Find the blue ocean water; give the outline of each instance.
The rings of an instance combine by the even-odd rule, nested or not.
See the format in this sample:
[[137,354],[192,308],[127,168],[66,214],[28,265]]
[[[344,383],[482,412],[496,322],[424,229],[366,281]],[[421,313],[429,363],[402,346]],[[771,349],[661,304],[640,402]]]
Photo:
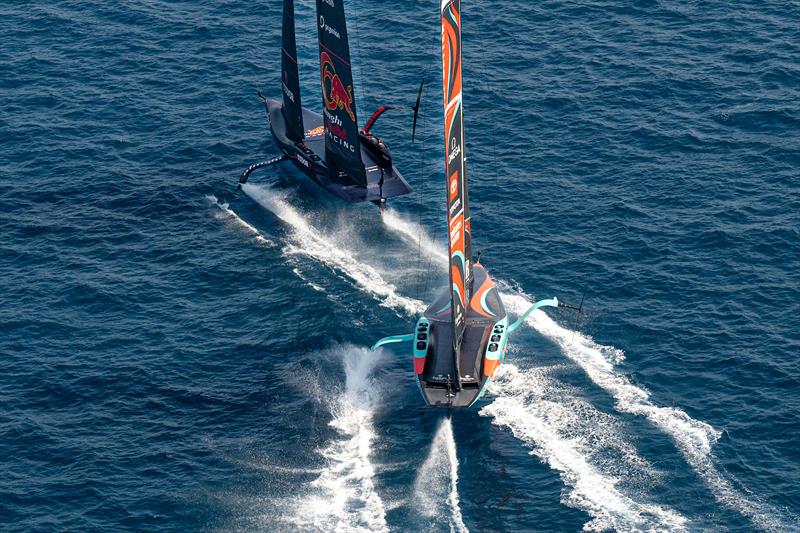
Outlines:
[[[416,192],[393,202],[382,221],[373,205],[344,205],[321,192],[288,165],[260,172],[241,193],[233,188],[244,165],[276,154],[255,89],[278,96],[280,2],[8,2],[0,6],[0,406],[0,530],[15,531],[800,531],[800,107],[800,6],[794,1],[464,2],[464,101],[475,241],[514,315],[536,296],[587,301],[587,315],[538,313],[520,330],[486,402],[448,421],[421,403],[406,352],[393,348],[371,355],[365,348],[380,336],[408,331],[417,312],[445,282],[439,36],[436,2],[351,0],[348,7],[360,119],[381,104],[413,101],[419,78],[428,80],[416,144],[410,143],[410,115],[388,114],[376,127]],[[318,108],[313,1],[296,3],[304,103]]]

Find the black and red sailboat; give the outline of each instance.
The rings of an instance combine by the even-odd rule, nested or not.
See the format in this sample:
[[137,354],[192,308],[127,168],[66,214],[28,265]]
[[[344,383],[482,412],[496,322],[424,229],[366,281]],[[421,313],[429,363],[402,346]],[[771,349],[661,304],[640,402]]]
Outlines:
[[387,337],[377,342],[372,349],[391,343],[412,342],[413,367],[423,396],[428,405],[449,408],[470,407],[483,395],[505,354],[510,333],[519,327],[530,313],[543,306],[564,306],[556,298],[538,301],[511,325],[498,291],[488,272],[481,263],[472,259],[472,241],[465,154],[462,105],[461,24],[460,0],[441,0],[442,52],[445,131],[446,211],[448,224],[449,286],[439,295],[418,320],[415,331],[410,334]]
[[[411,188],[394,165],[391,153],[383,142],[370,131],[378,117],[392,106],[381,106],[362,129],[358,124],[343,0],[317,0],[316,9],[323,110],[321,115],[302,106],[295,34],[294,0],[283,0],[282,53],[282,99],[263,98],[273,137],[283,155],[248,167],[240,177],[240,184],[246,183],[251,173],[257,169],[288,159],[312,180],[331,193],[348,202],[370,201],[382,206],[386,199],[411,192]],[[419,108],[418,96],[414,119]]]

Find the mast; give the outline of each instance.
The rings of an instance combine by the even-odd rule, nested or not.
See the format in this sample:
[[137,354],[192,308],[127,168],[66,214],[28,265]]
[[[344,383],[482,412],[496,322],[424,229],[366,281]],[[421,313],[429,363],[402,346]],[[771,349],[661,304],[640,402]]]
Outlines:
[[448,244],[450,260],[451,312],[453,331],[453,347],[457,362],[465,328],[465,314],[468,291],[472,276],[470,223],[467,192],[462,107],[462,84],[460,0],[441,0],[442,55],[445,133],[447,215],[449,234]]
[[361,157],[358,126],[355,103],[350,55],[343,0],[317,0],[317,21],[320,58],[320,64],[326,148],[326,160],[338,178],[346,174],[356,185],[367,186],[366,172]]
[[283,5],[282,50],[282,81],[283,103],[282,110],[287,127],[287,136],[296,143],[304,138],[304,130],[296,46],[294,8],[294,0],[284,0]]

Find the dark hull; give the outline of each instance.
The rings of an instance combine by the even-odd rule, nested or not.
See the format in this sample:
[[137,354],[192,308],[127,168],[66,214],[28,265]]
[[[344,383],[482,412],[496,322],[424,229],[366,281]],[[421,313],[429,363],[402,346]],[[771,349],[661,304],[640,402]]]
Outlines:
[[[410,193],[412,189],[399,172],[391,163],[381,165],[378,158],[363,141],[361,145],[361,156],[366,169],[367,187],[356,184],[346,176],[340,178],[337,171],[326,164],[325,155],[325,141],[322,116],[303,107],[303,121],[308,133],[302,143],[296,143],[289,139],[281,102],[273,99],[267,99],[266,103],[267,113],[273,138],[280,149],[303,173],[320,186],[332,194],[350,203],[368,201],[377,202],[383,199]],[[379,186],[383,176],[383,187]]]
[[458,356],[453,351],[450,305],[451,291],[446,288],[426,311],[418,323],[414,351],[415,370],[423,397],[429,406],[454,408],[469,407],[483,395],[496,369],[501,362],[506,349],[508,318],[498,292],[485,269],[479,264],[475,264],[472,297],[467,307],[466,330]]

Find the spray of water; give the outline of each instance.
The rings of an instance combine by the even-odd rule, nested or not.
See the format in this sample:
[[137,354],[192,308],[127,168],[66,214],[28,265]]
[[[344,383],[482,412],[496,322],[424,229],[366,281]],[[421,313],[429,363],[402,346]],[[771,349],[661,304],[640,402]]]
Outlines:
[[256,241],[266,246],[272,247],[276,244],[267,238],[256,228],[242,219],[242,218],[229,207],[229,204],[220,202],[215,195],[207,195],[206,200],[213,206],[219,209],[221,217],[231,220],[240,227],[246,230],[253,235]]
[[[321,447],[307,450],[318,455],[320,463],[312,467],[285,466],[281,455],[262,455],[227,458],[241,467],[268,473],[271,497],[223,493],[220,497],[230,501],[235,520],[225,526],[224,531],[292,531],[314,533],[329,531],[352,533],[389,533],[386,518],[387,508],[376,488],[376,475],[378,468],[373,462],[373,451],[379,439],[375,430],[375,416],[384,392],[382,382],[374,370],[385,364],[380,353],[373,353],[364,348],[346,345],[313,354],[315,359],[342,363],[345,379],[339,387],[327,380],[325,384],[325,394],[320,394],[321,384],[318,377],[310,374],[302,380],[303,391],[318,401],[329,416],[329,424],[333,434]],[[307,447],[309,443],[295,442],[296,448]]]
[[383,306],[396,310],[412,316],[424,311],[425,305],[421,301],[400,295],[394,285],[386,281],[376,269],[363,261],[343,242],[321,232],[274,190],[246,183],[241,189],[262,206],[272,212],[292,229],[291,242],[283,251],[288,254],[300,254],[314,259],[344,274],[362,290],[377,298]]
[[[433,440],[428,456],[422,466],[418,471],[415,484],[414,501],[416,510],[430,522],[446,522],[452,531],[460,533],[468,533],[468,529],[464,522],[460,506],[460,500],[458,490],[458,463],[455,440],[450,419],[443,419],[439,425]],[[442,508],[445,501],[447,509]]]
[[377,439],[374,426],[374,416],[379,403],[381,383],[371,375],[375,367],[383,363],[380,357],[364,348],[346,346],[335,349],[333,355],[342,358],[346,378],[344,388],[330,404],[332,418],[329,425],[336,430],[337,436],[318,451],[325,463],[319,475],[308,487],[309,493],[299,498],[293,507],[292,516],[285,520],[296,529],[304,530],[362,532],[388,532],[385,506],[375,487],[375,467],[371,460],[372,451]]
[[383,223],[387,228],[400,234],[405,240],[409,241],[420,249],[421,253],[437,261],[441,268],[445,268],[448,263],[448,257],[445,251],[445,245],[437,243],[429,237],[422,227],[418,224],[407,220],[401,216],[398,212],[390,208],[385,210],[382,219]]

